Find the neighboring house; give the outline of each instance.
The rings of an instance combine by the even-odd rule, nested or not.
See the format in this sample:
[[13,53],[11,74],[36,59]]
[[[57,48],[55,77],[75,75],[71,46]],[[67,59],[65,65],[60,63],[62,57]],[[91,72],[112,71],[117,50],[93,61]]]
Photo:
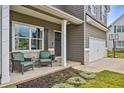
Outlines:
[[107,34],[107,46],[109,50],[112,50],[113,46],[113,42],[114,41],[110,40],[110,34],[117,34],[118,36],[118,40],[115,41],[116,49],[116,50],[120,51],[124,51],[124,15],[121,16],[114,21],[109,27],[111,31],[110,30]]
[[87,64],[94,61],[102,58],[106,56],[106,32],[110,30],[107,27],[107,13],[109,12],[110,8],[109,6],[105,5],[90,5],[86,6],[82,5],[58,5],[54,6],[44,5],[37,5],[33,6],[33,5],[24,6],[18,5],[20,6],[0,6],[0,20],[1,18],[0,26],[1,26],[0,30],[0,34],[1,36],[0,41],[2,41],[2,44],[0,44],[0,51],[1,55],[0,59],[1,71],[0,71],[2,75],[1,82],[2,83],[8,82],[10,78],[9,73],[9,53],[19,51],[24,52],[26,57],[33,57],[38,58],[39,52],[41,50],[47,50],[51,51],[51,53],[55,54],[56,57],[61,57],[61,61],[64,67],[65,66],[67,65],[67,60],[69,60],[77,62],[81,62],[82,65]]

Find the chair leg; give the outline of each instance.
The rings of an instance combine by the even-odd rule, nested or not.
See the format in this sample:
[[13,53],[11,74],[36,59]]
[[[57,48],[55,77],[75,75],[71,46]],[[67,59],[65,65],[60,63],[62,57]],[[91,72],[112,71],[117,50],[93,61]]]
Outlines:
[[24,65],[22,65],[22,76],[24,73]]
[[52,68],[52,61],[50,64]]
[[32,67],[32,70],[34,70],[34,64]]

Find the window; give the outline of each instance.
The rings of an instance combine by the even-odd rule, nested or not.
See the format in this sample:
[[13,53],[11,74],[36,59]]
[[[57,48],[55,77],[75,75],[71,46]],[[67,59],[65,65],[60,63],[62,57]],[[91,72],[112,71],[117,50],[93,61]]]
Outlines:
[[92,5],[91,9],[92,13],[92,14],[96,15],[96,5]]
[[38,28],[31,28],[31,37],[32,35],[31,40],[31,49],[34,49],[32,50],[37,49],[42,49],[42,31]]
[[124,32],[124,25],[116,25],[116,32]]
[[100,8],[100,20],[105,23],[106,23],[106,17],[107,19],[106,11],[105,7],[101,5]]
[[117,26],[117,30],[116,28],[117,32],[121,32],[121,26]]
[[122,32],[124,32],[124,24],[122,27]]
[[91,12],[91,5],[88,5],[88,11]]
[[116,43],[117,48],[124,48],[124,41],[117,41],[117,45]]
[[13,49],[16,50],[36,50],[43,49],[43,30],[44,32],[43,28],[35,26],[25,24],[21,23],[13,22],[13,31],[14,29],[13,34]]
[[121,46],[121,41],[117,41],[117,48],[120,48]]

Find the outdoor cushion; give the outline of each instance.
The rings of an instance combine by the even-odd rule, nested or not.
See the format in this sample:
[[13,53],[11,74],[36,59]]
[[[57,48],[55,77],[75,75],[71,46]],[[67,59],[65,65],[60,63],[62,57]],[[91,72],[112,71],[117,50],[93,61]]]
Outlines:
[[13,58],[14,60],[18,60],[22,62],[25,61],[24,56],[24,54],[20,52],[17,52],[13,53]]
[[40,62],[51,62],[51,59],[40,59]]
[[41,51],[40,54],[40,59],[49,59],[51,55],[49,51]]
[[22,65],[26,66],[33,65],[33,62],[29,61],[24,61],[26,62],[21,62]]

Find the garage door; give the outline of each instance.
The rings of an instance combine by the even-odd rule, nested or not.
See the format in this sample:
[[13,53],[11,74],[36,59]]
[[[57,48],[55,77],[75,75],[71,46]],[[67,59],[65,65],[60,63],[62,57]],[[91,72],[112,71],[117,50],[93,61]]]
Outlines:
[[99,59],[104,58],[106,55],[106,44],[105,40],[100,39],[96,38],[94,38],[90,37],[89,42],[89,61],[92,62]]

